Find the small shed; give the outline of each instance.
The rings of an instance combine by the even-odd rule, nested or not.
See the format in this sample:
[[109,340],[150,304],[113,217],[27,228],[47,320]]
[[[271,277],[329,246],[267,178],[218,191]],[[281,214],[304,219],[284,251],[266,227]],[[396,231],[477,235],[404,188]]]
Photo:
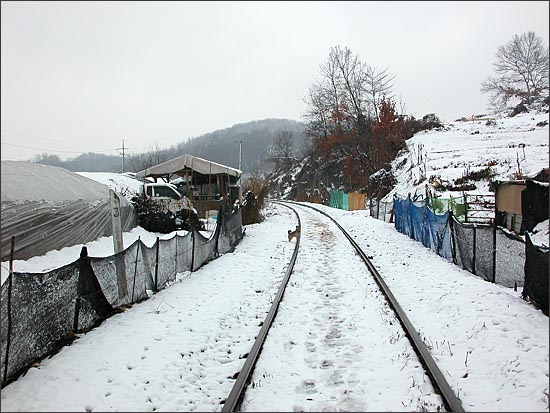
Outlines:
[[213,209],[218,209],[219,205],[218,201],[223,197],[228,197],[228,201],[232,203],[237,199],[241,200],[241,192],[238,183],[243,171],[231,167],[191,155],[187,154],[181,156],[151,167],[137,173],[135,178],[142,180],[148,177],[153,178],[156,182],[159,178],[176,184],[179,191],[190,199],[199,216],[204,218],[206,211]]
[[503,226],[519,234],[523,234],[525,230],[530,231],[540,222],[548,218],[549,209],[548,204],[549,200],[548,193],[549,184],[546,182],[541,182],[534,179],[526,179],[521,180],[502,182],[497,182],[495,198],[496,198],[497,221],[497,225]]
[[526,187],[525,180],[515,180],[517,181],[498,182],[496,186],[496,192],[495,196],[497,215],[497,225],[505,227],[519,234],[521,229],[522,217],[522,201],[521,193]]

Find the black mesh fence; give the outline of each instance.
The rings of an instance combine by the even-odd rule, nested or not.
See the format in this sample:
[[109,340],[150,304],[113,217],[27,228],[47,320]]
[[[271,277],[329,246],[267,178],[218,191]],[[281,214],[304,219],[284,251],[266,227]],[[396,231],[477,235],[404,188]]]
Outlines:
[[460,223],[453,217],[452,233],[455,256],[455,263],[465,269],[489,281],[508,287],[524,286],[525,245],[523,241],[498,226],[495,230],[491,224],[470,224]]
[[393,201],[387,202],[383,201],[379,201],[375,199],[371,199],[368,203],[370,207],[369,212],[370,216],[383,221],[388,222],[393,222],[393,205],[394,205]]
[[468,226],[460,225],[458,223],[453,217],[452,234],[452,240],[453,240],[455,263],[470,272],[475,273],[474,246],[474,236],[476,235],[475,226],[472,225],[470,229]]
[[549,249],[533,245],[528,232],[526,233],[525,252],[526,257],[525,264],[525,284],[522,293],[522,297],[531,302],[548,316],[549,314],[549,257],[550,259]]
[[242,227],[242,215],[239,213],[230,212],[226,211],[222,211],[222,213],[218,215],[219,218],[221,214],[221,225],[218,225],[220,232],[218,238],[218,253],[223,254],[232,250],[238,243],[244,235]]
[[230,212],[219,213],[220,220],[213,234],[208,239],[195,229],[182,236],[178,235],[166,240],[157,239],[153,247],[148,247],[139,239],[119,254],[103,258],[88,257],[85,246],[80,258],[70,264],[45,273],[25,273],[13,272],[2,286],[0,294],[1,323],[0,327],[1,349],[0,357],[2,386],[15,379],[33,363],[55,352],[70,340],[76,332],[85,332],[113,314],[118,307],[142,301],[151,294],[168,286],[175,280],[177,274],[197,269],[210,260],[233,249],[244,235],[240,208]]
[[2,371],[2,379],[17,373],[30,364],[54,351],[66,334],[71,330],[73,326],[80,268],[80,262],[76,261],[61,268],[45,273],[36,274],[30,273],[21,273],[13,274],[10,287],[10,280],[6,281],[2,287],[2,323],[1,327]]
[[193,249],[192,236],[193,236],[192,232],[188,232],[185,236],[176,236],[176,273],[182,273],[192,271]]
[[498,226],[496,233],[496,283],[507,287],[524,286],[526,274],[524,269],[526,260],[526,249],[525,242],[509,233]]
[[155,274],[156,274],[155,281],[155,289],[160,290],[166,287],[168,284],[176,279],[176,259],[177,255],[176,250],[176,243],[177,235],[168,240],[157,240],[156,247],[157,248]]

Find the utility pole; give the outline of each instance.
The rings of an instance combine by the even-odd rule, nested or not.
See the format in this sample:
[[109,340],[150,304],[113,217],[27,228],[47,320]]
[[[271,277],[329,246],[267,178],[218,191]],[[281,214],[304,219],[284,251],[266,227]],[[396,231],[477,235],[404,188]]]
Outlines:
[[[240,140],[239,143],[239,164],[238,169],[242,171],[241,166],[242,168],[242,140]],[[241,180],[241,176],[239,176],[238,182],[240,185]]]
[[121,154],[122,156],[122,173],[124,173],[124,165],[125,149],[129,149],[129,148],[124,146],[124,138],[122,141],[122,148],[118,148],[115,150],[122,150]]
[[240,140],[239,143],[239,170],[241,170],[242,162],[242,140]]

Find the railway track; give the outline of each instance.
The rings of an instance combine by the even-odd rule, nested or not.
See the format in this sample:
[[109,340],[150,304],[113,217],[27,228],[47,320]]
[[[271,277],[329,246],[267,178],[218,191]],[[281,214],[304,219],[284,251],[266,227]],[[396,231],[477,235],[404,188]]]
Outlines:
[[[434,393],[439,395],[442,403],[447,411],[460,412],[464,411],[461,404],[444,377],[418,333],[370,260],[353,239],[338,222],[323,211],[314,207],[289,201],[274,201],[277,204],[293,210],[301,227],[302,221],[296,207],[302,208],[306,216],[308,211],[317,216],[321,215],[330,220],[352,245],[356,254],[367,268],[381,293],[374,293],[374,304],[376,308],[376,300],[384,300],[386,303],[378,304],[380,308],[384,307],[387,314],[392,313],[385,321],[393,328],[393,319],[397,320],[403,332],[431,383]],[[315,290],[322,293],[316,308],[333,308],[326,316],[328,324],[332,325],[324,340],[323,351],[324,358],[320,363],[320,368],[332,372],[328,381],[336,388],[344,383],[343,376],[346,374],[348,385],[356,387],[359,382],[351,371],[356,366],[360,371],[363,360],[373,358],[372,352],[356,344],[352,355],[346,348],[348,340],[341,338],[350,332],[357,334],[358,329],[351,321],[349,327],[344,327],[337,313],[337,308],[331,300],[340,298],[345,292],[340,291],[332,295],[325,291],[326,285],[333,285],[333,280],[327,280]],[[223,406],[222,411],[231,412],[240,410],[248,385],[259,385],[253,379],[253,373],[269,331],[273,323],[296,263],[300,246],[300,239],[298,237],[291,260],[277,294],[253,346],[240,372],[232,389]],[[335,237],[327,224],[311,215],[307,226],[316,227],[320,236],[331,239]],[[365,288],[376,289],[362,284],[365,278],[360,272],[358,262],[354,268],[350,267],[350,272],[344,282],[357,283],[359,291]],[[304,393],[315,393],[315,379],[301,380]],[[336,365],[330,360],[330,352],[342,353],[347,365]],[[343,410],[363,410],[366,406],[355,404],[342,405]],[[321,314],[315,317],[319,329],[325,326]],[[305,342],[309,351],[316,351],[315,345],[310,340]],[[349,401],[348,389],[344,389],[347,398],[341,400]],[[308,407],[294,406],[294,409],[303,410]],[[328,257],[324,265],[330,265]],[[371,397],[366,392],[363,397]],[[271,405],[271,409],[280,407]],[[314,400],[309,396],[306,400]],[[378,328],[383,331],[383,325]],[[336,396],[330,396],[333,401]]]

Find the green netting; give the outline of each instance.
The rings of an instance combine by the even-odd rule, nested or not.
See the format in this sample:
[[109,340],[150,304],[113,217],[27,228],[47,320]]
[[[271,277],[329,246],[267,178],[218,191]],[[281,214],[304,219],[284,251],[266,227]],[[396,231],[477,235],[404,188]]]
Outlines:
[[[452,211],[454,216],[461,222],[466,215],[467,205],[464,201],[464,197],[452,197],[448,199],[434,198],[429,198],[428,204],[431,209],[437,214],[443,214],[448,211]],[[462,216],[462,220],[460,219]]]

